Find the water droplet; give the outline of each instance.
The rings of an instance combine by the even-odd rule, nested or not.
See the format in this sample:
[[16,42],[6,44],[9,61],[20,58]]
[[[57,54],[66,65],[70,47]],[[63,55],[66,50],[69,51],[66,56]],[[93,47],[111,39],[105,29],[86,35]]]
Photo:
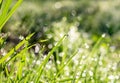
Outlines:
[[106,35],[105,32],[104,34],[102,34],[103,39]]
[[48,47],[50,49],[54,46],[51,44],[49,44]]
[[39,60],[35,63],[38,65],[40,65],[40,60]]
[[111,75],[107,77],[109,78],[107,79],[114,80],[114,76],[112,75]]
[[89,71],[89,75],[92,76],[93,76],[93,72],[91,71]]
[[86,42],[85,44],[85,48],[89,48],[89,46]]
[[20,35],[19,38],[21,40],[25,39],[24,38],[24,36]]

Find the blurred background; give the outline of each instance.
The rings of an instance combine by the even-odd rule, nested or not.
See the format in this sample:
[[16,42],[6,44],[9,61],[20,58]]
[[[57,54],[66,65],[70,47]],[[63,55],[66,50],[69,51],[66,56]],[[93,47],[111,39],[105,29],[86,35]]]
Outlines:
[[44,44],[48,50],[51,49],[55,42],[59,40],[64,34],[69,34],[69,35],[71,42],[77,42],[77,39],[82,38],[80,37],[86,38],[85,42],[89,41],[88,42],[91,46],[91,47],[95,44],[98,39],[102,34],[106,34],[106,40],[105,40],[111,48],[113,50],[117,51],[119,55],[120,47],[120,1],[118,0],[92,0],[93,1],[85,0],[24,0],[22,4],[12,17],[6,24],[3,29],[2,32],[7,33],[9,34],[8,41],[9,44],[6,46],[12,47],[18,43],[21,37],[24,37],[31,33],[36,32],[36,34],[32,40],[32,42],[38,42],[39,39],[44,40],[48,39],[45,43],[41,43],[41,45]]

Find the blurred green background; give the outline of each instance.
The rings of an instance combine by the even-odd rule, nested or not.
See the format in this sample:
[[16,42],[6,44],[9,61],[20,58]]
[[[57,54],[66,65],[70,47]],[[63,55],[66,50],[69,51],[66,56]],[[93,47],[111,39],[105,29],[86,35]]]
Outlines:
[[[95,0],[91,1],[87,0],[24,0],[22,5],[7,23],[4,27],[3,32],[8,32],[10,37],[9,42],[10,40],[12,44],[16,43],[17,41],[18,36],[27,36],[29,33],[36,32],[38,33],[35,38],[32,39],[35,40],[38,36],[38,39],[45,39],[49,38],[48,34],[54,34],[54,36],[58,36],[54,33],[61,34],[60,29],[57,33],[58,27],[62,29],[63,29],[63,33],[68,33],[70,29],[70,26],[73,25],[77,27],[77,31],[80,33],[84,33],[84,32],[88,35],[90,35],[91,40],[92,38],[93,44],[94,44],[101,35],[105,33],[111,39],[110,44],[111,44],[115,46],[115,48],[119,50],[120,46],[120,36],[119,38],[120,32],[120,7],[119,5],[120,1],[118,0],[113,1],[111,0],[105,0],[107,1],[101,0]],[[53,42],[56,40],[52,39],[52,43]],[[48,43],[50,43],[51,40],[47,42]],[[12,40],[13,38],[13,42]]]

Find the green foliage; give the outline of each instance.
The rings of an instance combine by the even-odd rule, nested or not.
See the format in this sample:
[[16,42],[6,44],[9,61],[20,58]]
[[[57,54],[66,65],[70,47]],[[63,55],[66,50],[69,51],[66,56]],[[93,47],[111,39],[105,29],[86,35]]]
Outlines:
[[2,2],[1,5],[2,5],[1,9],[0,18],[0,32],[1,30],[4,25],[12,15],[19,6],[21,4],[22,0],[18,0],[18,1],[10,10],[10,6],[12,2],[12,0],[3,0],[5,1],[1,0],[0,2]]
[[[11,6],[12,0],[0,0],[0,5],[1,9],[0,16],[0,26],[3,33],[6,27],[6,31],[11,31],[10,33],[17,36],[21,35],[26,36],[13,47],[10,42],[6,38],[10,35],[4,34],[0,34],[0,82],[11,83],[62,83],[60,82],[67,83],[120,83],[119,56],[120,52],[119,45],[119,38],[114,35],[119,35],[119,24],[115,26],[111,19],[115,18],[111,14],[109,15],[104,12],[100,11],[100,8],[96,5],[94,1],[90,2],[82,1],[76,1],[72,0],[68,1],[64,1],[52,0],[53,1],[45,0],[46,1],[40,0],[24,0],[23,7],[28,8],[26,9],[19,9],[16,13],[4,27],[3,26],[15,11],[20,4],[21,4],[22,0],[18,0],[16,4],[13,7]],[[28,9],[31,4],[34,9]],[[34,50],[39,50],[37,54],[34,53]],[[116,43],[113,43],[113,40],[116,40]],[[39,8],[36,7],[41,7],[41,11]],[[30,5],[26,6],[26,3]],[[114,25],[115,29],[112,29]],[[106,23],[108,24],[106,28]],[[99,18],[96,16],[100,16]],[[7,28],[8,26],[11,28]],[[11,47],[7,46],[11,45]],[[116,34],[117,29],[118,31]],[[35,49],[32,48],[35,47]]]

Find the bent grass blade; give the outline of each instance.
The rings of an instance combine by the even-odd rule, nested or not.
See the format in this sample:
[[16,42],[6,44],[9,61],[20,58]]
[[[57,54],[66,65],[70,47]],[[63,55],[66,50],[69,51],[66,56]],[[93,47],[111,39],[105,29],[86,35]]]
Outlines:
[[64,35],[58,42],[54,48],[53,46],[53,49],[49,52],[47,56],[43,61],[39,67],[38,69],[38,73],[39,71],[38,75],[35,76],[35,83],[38,83],[41,76],[44,68],[48,61],[50,57],[53,53],[59,46],[66,37],[68,35]]
[[29,35],[26,37],[26,38],[17,45],[16,44],[15,48],[11,49],[5,56],[0,59],[0,64],[4,62],[4,61],[8,59],[8,57],[12,55],[15,51],[16,50],[18,50],[21,46],[25,44],[27,40],[28,40],[32,37],[34,33]]

